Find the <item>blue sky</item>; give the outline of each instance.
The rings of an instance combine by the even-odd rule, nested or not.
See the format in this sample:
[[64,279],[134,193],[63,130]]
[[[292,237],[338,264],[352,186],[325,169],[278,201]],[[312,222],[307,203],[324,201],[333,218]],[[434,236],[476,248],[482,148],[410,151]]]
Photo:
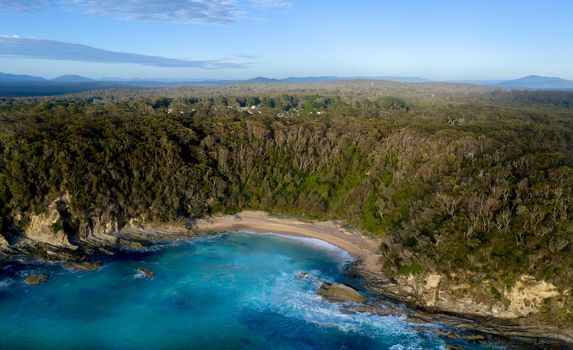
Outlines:
[[509,79],[531,74],[547,75],[573,79],[573,0],[518,0],[478,0],[355,0],[351,1],[321,0],[6,0],[0,0],[0,72],[38,75],[51,78],[62,74],[79,74],[94,78],[109,77],[129,78],[133,77],[179,79],[240,79],[258,76],[278,77],[320,75],[359,76],[416,76],[439,80],[472,79]]

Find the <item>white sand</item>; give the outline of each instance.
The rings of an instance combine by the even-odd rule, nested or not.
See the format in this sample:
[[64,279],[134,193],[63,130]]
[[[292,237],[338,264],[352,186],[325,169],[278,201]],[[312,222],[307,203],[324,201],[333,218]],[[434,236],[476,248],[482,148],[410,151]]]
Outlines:
[[260,211],[245,211],[235,215],[217,216],[195,221],[194,231],[201,233],[207,233],[229,231],[244,230],[263,233],[270,232],[299,236],[309,237],[322,240],[334,245],[348,252],[354,257],[359,259],[359,263],[368,271],[374,273],[380,273],[382,269],[378,254],[380,244],[378,240],[364,235],[358,232],[351,232],[343,228],[338,224],[329,221],[323,222],[305,222],[291,218],[276,217]]

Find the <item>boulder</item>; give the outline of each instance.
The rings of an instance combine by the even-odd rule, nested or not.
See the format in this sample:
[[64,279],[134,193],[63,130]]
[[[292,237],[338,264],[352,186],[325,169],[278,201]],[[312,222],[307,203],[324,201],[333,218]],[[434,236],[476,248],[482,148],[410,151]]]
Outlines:
[[323,282],[320,288],[318,289],[317,294],[326,299],[330,301],[337,302],[356,302],[360,303],[364,302],[368,300],[368,298],[362,295],[357,291],[351,287],[346,285],[337,283],[329,284]]
[[137,271],[138,274],[145,276],[148,280],[152,280],[154,277],[154,272],[148,269],[144,268],[138,268]]
[[95,270],[101,268],[101,264],[97,262],[92,262],[84,261],[78,262],[74,261],[70,261],[66,263],[66,266],[74,270],[87,272]]
[[25,280],[25,283],[29,285],[39,285],[44,283],[48,281],[49,276],[44,274],[32,274],[28,276],[27,276]]

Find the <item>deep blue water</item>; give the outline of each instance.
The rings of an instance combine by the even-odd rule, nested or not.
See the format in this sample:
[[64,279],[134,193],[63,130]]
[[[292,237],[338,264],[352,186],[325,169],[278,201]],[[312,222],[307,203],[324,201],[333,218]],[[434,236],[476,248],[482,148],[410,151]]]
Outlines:
[[[340,311],[342,305],[325,301],[315,294],[321,280],[345,282],[360,288],[360,280],[352,280],[345,271],[349,256],[343,251],[320,241],[276,235],[234,233],[213,236],[189,242],[178,242],[158,247],[151,252],[130,254],[105,262],[102,269],[87,273],[69,271],[58,266],[38,266],[0,279],[0,348],[5,349],[232,349],[395,349],[442,349],[445,344],[454,344],[467,349],[491,349],[493,345],[479,345],[441,338],[430,330],[443,327],[439,325],[423,325],[428,331],[414,331],[404,316],[375,316],[367,314],[345,314]],[[27,286],[23,279],[32,272],[48,273],[51,279],[43,286]],[[135,272],[140,266],[155,271],[154,280],[148,280]],[[297,276],[301,272],[310,272],[310,278],[301,280]]]

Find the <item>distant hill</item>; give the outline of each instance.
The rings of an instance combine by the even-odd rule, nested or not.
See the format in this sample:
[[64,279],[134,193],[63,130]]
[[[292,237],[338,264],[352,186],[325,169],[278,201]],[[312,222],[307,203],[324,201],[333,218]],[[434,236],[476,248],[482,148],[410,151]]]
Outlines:
[[82,76],[76,75],[64,75],[60,76],[50,80],[52,82],[73,83],[81,83],[94,82],[94,80]]
[[46,79],[39,77],[32,76],[28,75],[19,75],[3,73],[0,73],[0,83],[33,83],[46,82]]
[[395,76],[377,76],[373,77],[367,76],[342,77],[338,76],[319,76],[317,77],[289,77],[284,79],[280,79],[279,82],[307,83],[318,82],[334,81],[349,80],[382,80],[398,82],[405,83],[418,83],[431,82],[431,80],[426,79],[417,77]]
[[499,84],[505,82],[505,80],[447,80],[444,82],[451,83],[469,84],[480,85],[492,85]]
[[[5,97],[28,96],[58,95],[62,94],[109,88],[155,88],[181,86],[209,86],[243,84],[310,83],[331,82],[351,80],[382,81],[390,81],[400,83],[431,83],[435,81],[418,77],[398,76],[310,76],[279,78],[257,77],[245,80],[209,80],[129,79],[107,78],[99,80],[94,80],[78,75],[64,75],[51,79],[27,75],[20,75],[4,73],[0,73],[0,95]],[[563,79],[555,77],[546,77],[533,75],[518,79],[506,81],[482,80],[448,81],[444,83],[460,83],[480,85],[493,88],[533,90],[573,90],[573,81]]]
[[230,81],[232,82],[251,83],[274,83],[281,82],[281,80],[272,78],[262,77],[258,77],[247,80],[239,81]]
[[425,83],[434,82],[434,81],[427,79],[418,77],[398,76],[383,76],[379,77],[375,77],[371,78],[365,77],[360,79],[384,80],[397,82],[406,83]]
[[83,83],[94,82],[96,81],[82,76],[76,75],[64,75],[51,79],[46,79],[42,77],[33,76],[29,75],[20,75],[4,73],[0,73],[0,84],[29,83]]
[[51,79],[26,75],[17,75],[4,73],[0,73],[0,84],[9,83],[90,83],[97,82],[118,83],[127,84],[131,86],[139,85],[144,86],[156,86],[193,85],[230,84],[247,83],[256,83],[260,84],[281,83],[309,83],[348,80],[383,80],[407,83],[416,83],[431,82],[431,80],[417,77],[397,76],[378,76],[374,77],[364,76],[351,76],[347,77],[337,76],[309,76],[280,78],[256,77],[251,79],[241,80],[190,80],[138,79],[129,79],[107,78],[96,80],[77,75],[64,75]]
[[556,90],[573,90],[573,81],[569,80],[562,79],[557,77],[547,77],[534,75],[530,75],[525,77],[513,80],[506,81],[491,85],[493,86],[512,89],[533,89]]

